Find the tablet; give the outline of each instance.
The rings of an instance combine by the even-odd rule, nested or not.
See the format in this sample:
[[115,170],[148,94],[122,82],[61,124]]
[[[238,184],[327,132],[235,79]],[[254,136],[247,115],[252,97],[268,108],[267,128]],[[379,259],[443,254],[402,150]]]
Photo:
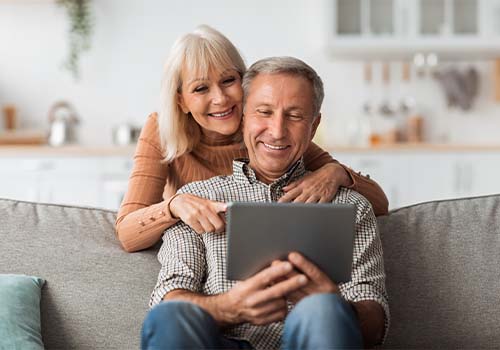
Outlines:
[[227,255],[226,278],[230,280],[245,280],[269,265],[274,260],[285,260],[289,252],[296,251],[301,253],[324,272],[336,283],[351,281],[351,277],[355,228],[355,206],[351,204],[315,204],[293,203],[263,203],[235,202],[228,204],[227,221]]

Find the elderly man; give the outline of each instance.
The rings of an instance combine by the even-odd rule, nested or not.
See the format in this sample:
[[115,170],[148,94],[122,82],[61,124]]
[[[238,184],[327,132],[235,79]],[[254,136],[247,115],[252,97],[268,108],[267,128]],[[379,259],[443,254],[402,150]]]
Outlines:
[[[335,198],[333,203],[354,203],[356,207],[356,230],[353,257],[352,281],[337,285],[312,263],[296,252],[290,252],[287,261],[278,261],[245,281],[236,282],[225,279],[226,247],[226,234],[213,233],[198,234],[181,221],[164,234],[162,247],[158,255],[162,266],[150,303],[154,307],[145,320],[142,332],[142,349],[179,348],[279,348],[322,349],[370,346],[382,342],[388,326],[389,318],[381,244],[374,214],[369,202],[359,194],[347,188],[341,188]],[[283,194],[282,187],[306,174],[302,157],[314,135],[321,118],[320,109],[324,94],[321,80],[314,70],[302,61],[288,57],[276,57],[258,61],[250,67],[243,80],[245,101],[243,124],[244,143],[248,149],[249,159],[235,160],[232,176],[220,176],[186,185],[178,191],[224,202],[235,201],[269,202],[278,200]]]

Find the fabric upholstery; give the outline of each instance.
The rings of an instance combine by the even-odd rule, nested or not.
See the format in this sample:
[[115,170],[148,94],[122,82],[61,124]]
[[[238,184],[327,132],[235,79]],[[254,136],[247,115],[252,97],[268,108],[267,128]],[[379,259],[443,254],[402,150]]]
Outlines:
[[8,274],[0,274],[0,349],[44,350],[41,333],[40,310],[41,289],[45,280],[32,276]]
[[500,347],[500,330],[498,326],[500,318],[500,195],[430,202],[392,211],[388,216],[379,218],[387,278],[387,285],[391,315],[391,325],[385,348],[433,348],[437,349],[452,348],[462,348],[475,349]]
[[48,349],[138,349],[141,325],[149,308],[148,303],[160,266],[156,259],[156,249],[132,254],[124,252],[116,238],[114,230],[115,213],[111,211],[4,200],[0,200],[1,223],[0,228],[0,273],[26,274],[39,276],[47,281],[42,291],[42,333],[44,345]]
[[[156,259],[158,246],[146,251],[130,254],[121,249],[114,231],[115,212],[104,210],[32,203],[0,199],[0,273],[13,273],[39,276],[47,281],[42,291],[42,334],[46,349],[138,349],[141,325],[148,310],[147,304],[160,267]],[[384,348],[500,348],[500,332],[497,328],[500,312],[498,297],[500,286],[500,195],[474,198],[431,202],[398,209],[378,219],[383,246],[391,317],[391,326]]]

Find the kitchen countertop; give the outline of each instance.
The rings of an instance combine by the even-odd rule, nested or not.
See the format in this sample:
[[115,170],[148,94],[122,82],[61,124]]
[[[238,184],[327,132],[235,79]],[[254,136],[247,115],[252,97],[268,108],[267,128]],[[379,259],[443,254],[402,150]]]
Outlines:
[[[62,156],[85,157],[114,156],[120,156],[133,157],[135,149],[135,145],[121,146],[110,145],[106,146],[69,145],[58,147],[54,147],[47,145],[0,145],[0,156]],[[402,143],[400,144],[384,144],[376,146],[366,147],[338,145],[334,145],[323,147],[331,153],[339,152],[359,153],[394,152],[489,152],[500,152],[500,144],[493,145],[483,144],[448,144],[426,143]]]
[[135,150],[135,145],[123,146],[116,146],[112,145],[106,146],[71,145],[57,147],[53,147],[48,145],[3,145],[0,148],[0,156],[54,156],[87,157],[112,156],[128,156],[132,158]]
[[482,152],[487,151],[496,152],[500,151],[500,144],[455,144],[433,143],[397,143],[393,144],[382,144],[375,146],[364,147],[360,146],[332,145],[324,148],[332,152],[372,153],[375,152],[476,152],[480,151]]

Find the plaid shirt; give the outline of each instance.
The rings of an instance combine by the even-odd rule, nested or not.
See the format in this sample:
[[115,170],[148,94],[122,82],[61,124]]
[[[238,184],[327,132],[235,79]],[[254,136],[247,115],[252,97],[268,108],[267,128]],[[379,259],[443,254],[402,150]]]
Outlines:
[[[162,266],[150,302],[151,307],[161,302],[165,294],[176,289],[183,289],[207,295],[215,295],[227,292],[235,285],[236,281],[226,280],[226,235],[222,233],[210,233],[198,234],[182,221],[166,230],[163,236],[163,244],[158,254],[158,258]],[[356,205],[356,230],[353,255],[352,280],[346,283],[339,284],[341,295],[347,300],[354,302],[365,300],[373,300],[380,304],[385,312],[385,335],[389,325],[389,310],[385,285],[385,276],[381,243],[374,213],[370,204],[362,195],[349,189],[340,188],[332,203],[351,203]],[[284,194],[283,187],[305,175],[306,171],[301,158],[284,176],[268,185],[257,180],[255,173],[248,165],[248,160],[234,160],[233,165],[233,174],[229,176],[219,176],[203,181],[190,183],[179,189],[178,193],[188,193],[212,200],[224,202],[238,201],[259,202],[275,202]],[[283,322],[276,322],[265,326],[256,326],[248,323],[236,325],[224,330],[224,336],[249,341],[253,347],[267,349],[280,347]]]

